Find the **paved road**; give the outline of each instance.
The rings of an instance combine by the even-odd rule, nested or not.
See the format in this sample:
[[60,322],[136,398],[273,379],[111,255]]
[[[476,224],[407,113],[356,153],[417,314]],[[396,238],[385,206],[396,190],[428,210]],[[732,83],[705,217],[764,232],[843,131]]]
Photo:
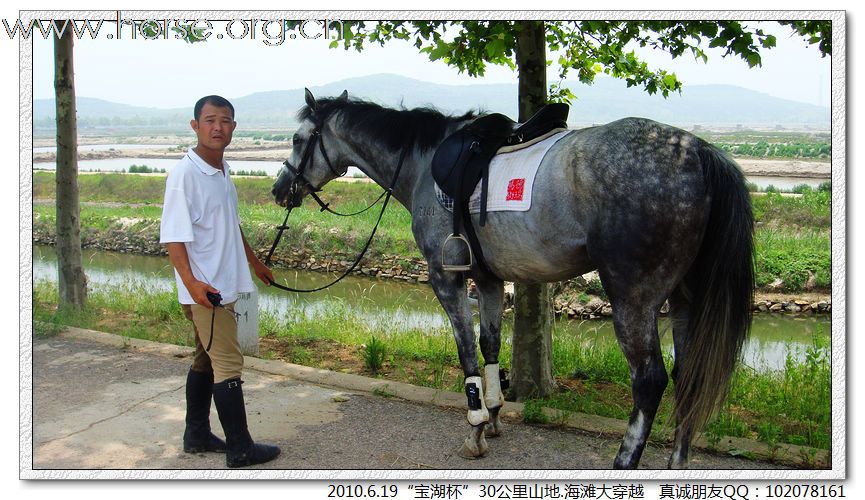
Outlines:
[[[393,470],[398,469],[609,469],[620,440],[571,430],[526,425],[515,419],[506,420],[505,436],[490,441],[491,451],[488,457],[468,462],[455,453],[467,432],[464,410],[414,403],[402,399],[315,384],[247,368],[244,385],[251,433],[255,439],[279,445],[283,451],[278,459],[260,468],[287,469]],[[186,455],[181,448],[184,414],[184,382],[189,363],[188,350],[154,354],[134,347],[116,346],[62,336],[35,339],[33,347],[33,469],[224,469],[224,456],[215,454]],[[779,466],[726,456],[695,452],[691,464],[694,469],[773,469]],[[669,450],[650,445],[640,467],[653,469],[665,467]],[[222,434],[213,409],[214,432]]]

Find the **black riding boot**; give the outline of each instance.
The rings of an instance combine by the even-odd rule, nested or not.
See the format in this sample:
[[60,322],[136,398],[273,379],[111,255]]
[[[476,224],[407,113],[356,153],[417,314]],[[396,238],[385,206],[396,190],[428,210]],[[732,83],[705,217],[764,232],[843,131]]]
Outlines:
[[279,455],[281,449],[272,445],[254,443],[248,431],[245,408],[240,379],[231,379],[213,385],[213,395],[217,410],[226,438],[227,449],[226,460],[228,468],[235,468],[264,463],[274,459]]
[[183,448],[186,453],[196,453],[209,452],[226,453],[226,443],[211,433],[209,420],[211,400],[213,388],[213,372],[198,372],[190,369],[187,377],[186,390],[186,427],[183,438]]

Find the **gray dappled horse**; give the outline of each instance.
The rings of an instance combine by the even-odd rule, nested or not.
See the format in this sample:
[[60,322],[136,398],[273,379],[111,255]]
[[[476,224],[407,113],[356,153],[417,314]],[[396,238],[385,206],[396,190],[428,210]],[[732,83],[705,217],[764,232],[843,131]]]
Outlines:
[[[669,299],[674,344],[675,424],[674,448],[668,466],[676,468],[686,467],[690,441],[725,397],[731,374],[750,327],[753,290],[753,222],[749,196],[738,166],[710,144],[682,130],[645,119],[627,118],[606,125],[571,131],[547,152],[534,181],[532,209],[524,212],[490,212],[485,227],[477,226],[478,215],[472,216],[489,271],[454,272],[442,270],[441,244],[452,231],[452,217],[437,201],[430,165],[437,146],[450,134],[471,122],[478,115],[448,116],[429,108],[395,110],[349,98],[346,91],[340,97],[316,100],[307,89],[305,106],[299,111],[300,126],[294,136],[292,157],[274,184],[273,193],[280,206],[299,206],[304,196],[355,166],[385,188],[390,185],[402,153],[406,156],[392,193],[412,215],[412,232],[428,263],[430,282],[452,325],[467,386],[480,393],[480,408],[469,408],[468,419],[472,427],[460,453],[467,458],[483,457],[489,449],[484,436],[500,435],[499,411],[504,402],[499,381],[499,356],[503,301],[503,280],[528,283],[561,281],[596,269],[612,306],[616,338],[629,363],[633,399],[628,428],[614,462],[616,469],[637,467],[668,379],[662,357],[657,324],[660,307]],[[474,278],[479,291],[480,347],[485,363],[483,379],[479,367],[471,312],[466,295],[466,277]],[[307,148],[313,135],[318,146]],[[466,261],[465,256],[453,255],[454,261]]]

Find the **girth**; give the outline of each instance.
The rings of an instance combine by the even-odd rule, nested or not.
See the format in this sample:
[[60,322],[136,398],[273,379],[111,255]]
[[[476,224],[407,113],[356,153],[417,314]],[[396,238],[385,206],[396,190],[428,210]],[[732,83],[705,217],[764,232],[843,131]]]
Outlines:
[[[562,103],[554,103],[546,105],[527,121],[519,125],[505,115],[497,113],[481,116],[468,125],[448,136],[437,149],[432,160],[432,175],[440,189],[454,200],[453,221],[453,234],[444,242],[442,250],[442,265],[447,270],[469,270],[472,264],[472,254],[476,255],[479,266],[488,271],[468,209],[469,199],[477,184],[481,181],[480,225],[485,226],[490,162],[500,148],[525,143],[537,138],[556,128],[566,128],[569,105]],[[444,261],[444,246],[453,239],[464,240],[460,234],[460,224],[465,228],[469,249],[469,263],[465,265],[447,265]]]

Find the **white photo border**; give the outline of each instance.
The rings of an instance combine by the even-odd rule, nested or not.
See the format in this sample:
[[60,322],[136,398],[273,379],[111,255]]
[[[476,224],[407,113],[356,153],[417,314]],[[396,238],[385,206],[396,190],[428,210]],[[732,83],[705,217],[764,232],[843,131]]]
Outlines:
[[[749,11],[712,10],[626,11],[499,11],[477,10],[471,11],[399,10],[377,11],[344,10],[326,11],[170,11],[122,10],[144,19],[211,19],[215,20],[263,17],[290,19],[382,20],[389,19],[431,20],[436,19],[468,20],[475,19],[575,19],[742,20],[765,21],[791,19],[832,21],[831,91],[832,129],[832,237],[832,429],[831,470],[644,470],[628,471],[606,470],[154,470],[51,470],[33,469],[33,392],[32,247],[33,77],[32,40],[20,40],[19,45],[19,188],[20,226],[19,297],[20,449],[19,478],[25,479],[280,479],[340,481],[349,480],[494,480],[498,481],[537,480],[555,481],[566,480],[696,481],[709,480],[841,480],[846,478],[847,455],[846,344],[846,296],[847,290],[846,241],[846,135],[847,131],[846,96],[846,15],[844,11],[761,10]],[[20,11],[22,21],[33,19],[116,19],[117,11],[44,11]]]

